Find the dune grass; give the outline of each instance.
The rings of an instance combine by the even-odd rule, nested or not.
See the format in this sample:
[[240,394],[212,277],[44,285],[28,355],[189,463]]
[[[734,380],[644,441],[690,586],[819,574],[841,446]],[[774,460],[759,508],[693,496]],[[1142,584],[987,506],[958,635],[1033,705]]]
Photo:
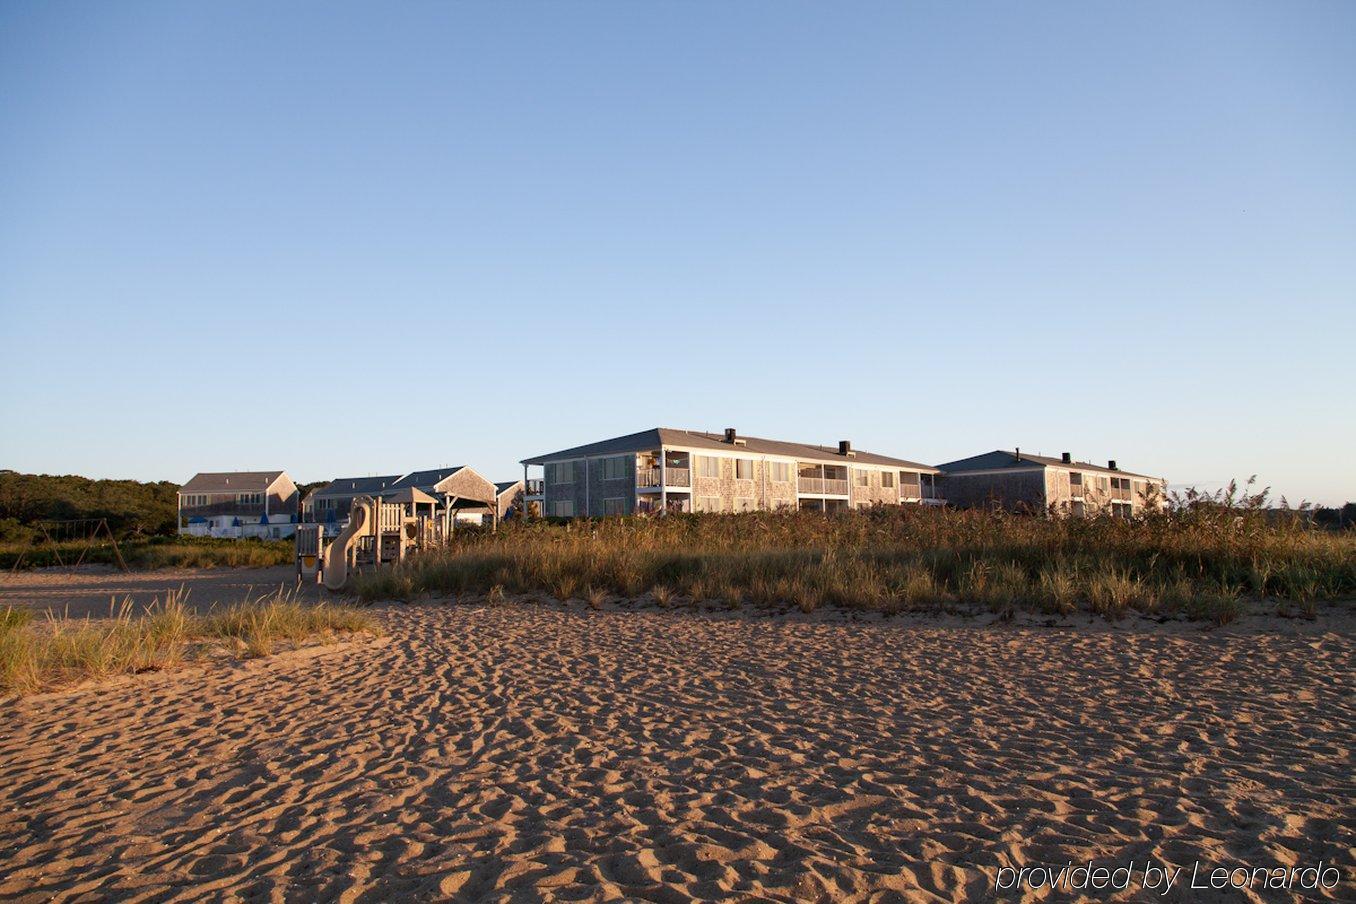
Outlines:
[[0,612],[0,693],[22,694],[73,682],[168,668],[186,659],[197,658],[213,647],[249,656],[267,655],[281,642],[296,644],[311,638],[325,639],[357,632],[377,633],[376,623],[368,613],[354,607],[301,603],[286,592],[251,600],[199,615],[190,610],[183,595],[172,592],[139,615],[128,598],[105,619],[33,618],[29,610],[10,608]]
[[1092,612],[1115,618],[1133,610],[1225,622],[1237,617],[1249,597],[1275,599],[1291,613],[1312,615],[1317,602],[1356,594],[1356,535],[1312,529],[1297,518],[1276,518],[1252,509],[1200,504],[1139,519],[1030,517],[999,513],[887,507],[830,517],[804,512],[587,520],[566,524],[510,524],[496,534],[460,533],[453,546],[359,578],[356,587],[364,601],[472,592],[546,593],[561,599],[582,598],[597,606],[605,593],[634,598],[648,593],[663,606],[679,599],[798,607],[807,612],[825,604],[885,612],[985,608],[1005,615],[1020,609],[1053,613]]
[[[292,540],[226,539],[183,537],[152,537],[119,541],[119,547],[129,567],[140,570],[174,567],[270,567],[294,562],[295,548]],[[0,568],[11,569],[18,562],[20,568],[27,569],[75,563],[87,544],[80,541],[58,542],[55,551],[51,545],[35,541],[26,542],[0,544]],[[106,541],[88,550],[84,559],[84,564],[117,564],[112,548]]]

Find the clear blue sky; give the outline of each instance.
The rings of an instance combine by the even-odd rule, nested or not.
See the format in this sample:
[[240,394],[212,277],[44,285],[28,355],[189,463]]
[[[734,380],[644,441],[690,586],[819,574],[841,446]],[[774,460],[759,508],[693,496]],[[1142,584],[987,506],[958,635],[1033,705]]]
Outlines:
[[518,458],[659,424],[834,442],[935,463],[999,447],[1074,454],[1207,487],[1256,472],[1280,494],[1334,504],[1356,498],[1356,53],[1356,2],[850,4],[741,3],[9,3],[0,6],[0,468],[183,481],[196,470],[286,468],[300,481],[467,462],[496,480],[521,475]]

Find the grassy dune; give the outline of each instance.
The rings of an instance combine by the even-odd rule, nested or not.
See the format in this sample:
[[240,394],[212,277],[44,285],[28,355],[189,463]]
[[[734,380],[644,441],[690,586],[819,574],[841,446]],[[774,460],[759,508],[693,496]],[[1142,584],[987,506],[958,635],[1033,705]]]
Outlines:
[[216,647],[247,656],[266,656],[280,643],[299,643],[308,639],[377,629],[370,615],[354,607],[304,604],[283,593],[199,615],[189,611],[182,598],[172,593],[143,614],[134,616],[130,599],[108,619],[34,619],[28,610],[12,609],[0,610],[0,693],[26,693],[81,680],[164,669]]
[[[295,546],[291,540],[242,540],[180,537],[153,537],[146,539],[120,541],[119,547],[129,568],[146,570],[170,567],[267,567],[293,563]],[[47,567],[62,564],[74,564],[87,544],[77,541],[58,543],[55,552],[50,544],[24,542],[0,544],[0,568],[9,569],[22,559],[21,568]],[[112,547],[105,541],[89,550],[84,559],[85,564],[117,564]]]
[[596,604],[608,594],[636,596],[651,592],[658,600],[682,599],[797,606],[807,612],[823,604],[887,612],[984,606],[1001,613],[1021,609],[1064,613],[1083,610],[1116,617],[1132,609],[1226,622],[1236,617],[1248,597],[1271,598],[1298,614],[1312,614],[1317,602],[1356,594],[1356,535],[1313,530],[1296,518],[1275,518],[1260,510],[1201,503],[1139,520],[1028,517],[970,511],[884,508],[831,517],[800,512],[677,516],[660,519],[611,519],[552,524],[507,525],[499,534],[462,534],[452,547],[358,579],[357,589],[365,601],[464,592],[544,592],[562,599],[582,596]]

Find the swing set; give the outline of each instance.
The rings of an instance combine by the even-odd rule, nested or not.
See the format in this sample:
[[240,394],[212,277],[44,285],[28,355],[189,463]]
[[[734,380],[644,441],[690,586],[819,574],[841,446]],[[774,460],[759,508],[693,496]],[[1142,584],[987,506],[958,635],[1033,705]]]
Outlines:
[[[42,549],[50,549],[57,565],[76,567],[83,564],[89,553],[97,547],[111,545],[117,564],[124,573],[130,571],[106,518],[37,521],[34,525],[42,534],[42,541],[21,552],[11,568],[11,572],[17,571],[30,551]],[[78,557],[68,563],[61,554],[61,543],[78,543]]]

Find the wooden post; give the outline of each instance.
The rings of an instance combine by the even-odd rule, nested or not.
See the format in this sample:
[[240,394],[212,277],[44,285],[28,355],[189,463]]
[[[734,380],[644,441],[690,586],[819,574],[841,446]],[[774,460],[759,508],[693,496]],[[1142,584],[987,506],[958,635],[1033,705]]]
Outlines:
[[660,495],[661,500],[660,515],[667,515],[668,511],[667,504],[667,476],[666,471],[667,457],[665,447],[661,444],[659,455],[660,461],[659,474],[661,494]]

